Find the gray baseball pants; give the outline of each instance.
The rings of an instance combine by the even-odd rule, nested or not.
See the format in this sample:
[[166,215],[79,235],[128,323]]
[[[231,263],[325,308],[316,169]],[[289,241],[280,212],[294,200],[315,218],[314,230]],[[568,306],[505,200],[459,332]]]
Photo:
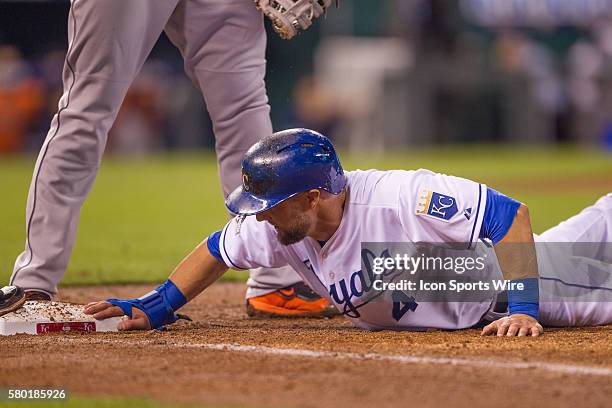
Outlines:
[[[254,7],[251,0],[73,0],[68,18],[69,46],[63,71],[63,94],[36,163],[29,191],[26,212],[26,243],[24,252],[17,258],[11,282],[28,290],[36,289],[54,295],[57,291],[57,285],[65,273],[75,241],[81,207],[94,182],[110,129],[128,89],[163,30],[183,55],[186,73],[203,94],[213,123],[219,172],[225,196],[241,183],[240,166],[243,155],[250,146],[261,138],[272,133],[268,102],[264,83],[266,38],[262,15]],[[252,270],[247,297],[258,296],[302,280],[292,269],[283,268],[274,270]]]

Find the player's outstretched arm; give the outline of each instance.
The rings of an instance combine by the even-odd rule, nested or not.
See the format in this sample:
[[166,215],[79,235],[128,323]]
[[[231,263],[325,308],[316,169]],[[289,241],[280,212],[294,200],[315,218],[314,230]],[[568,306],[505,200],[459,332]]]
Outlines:
[[524,204],[520,204],[517,209],[511,225],[503,237],[495,245],[495,250],[504,279],[512,281],[508,293],[509,316],[500,319],[484,327],[482,333],[484,335],[511,336],[538,336],[543,332],[543,328],[538,322],[538,268],[532,229],[528,209]]
[[159,328],[176,320],[175,313],[179,308],[192,299],[217,280],[228,269],[226,265],[213,256],[208,249],[207,240],[199,245],[181,262],[163,285],[138,299],[129,300],[109,299],[88,304],[85,309],[85,313],[90,314],[97,319],[103,319],[111,317],[126,315],[130,318],[119,323],[118,330],[145,330],[153,328]]

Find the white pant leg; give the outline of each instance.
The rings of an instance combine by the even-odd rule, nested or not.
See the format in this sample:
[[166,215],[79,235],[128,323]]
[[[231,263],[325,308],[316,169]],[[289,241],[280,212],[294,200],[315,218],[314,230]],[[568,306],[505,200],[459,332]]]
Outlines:
[[254,297],[261,296],[272,292],[278,289],[289,286],[302,281],[301,277],[289,266],[279,268],[259,268],[250,270],[250,276],[247,282],[246,298],[248,299]]
[[11,282],[26,289],[36,289],[55,295],[59,282],[64,274],[74,245],[81,207],[94,182],[110,128],[128,89],[163,29],[178,0],[73,0],[68,20],[69,47],[63,72],[64,92],[59,102],[59,109],[52,121],[51,126],[36,163],[29,191],[26,212],[26,250],[17,258]]
[[[248,148],[261,139],[272,134],[269,105],[264,82],[266,63],[265,59],[266,39],[262,14],[254,6],[252,0],[187,0],[179,3],[166,28],[166,33],[181,52],[185,60],[185,71],[202,92],[213,123],[219,172],[225,197],[241,183],[241,162]],[[265,294],[301,281],[301,279],[290,266],[276,269],[262,268],[251,270],[248,282],[247,298]]]
[[[592,326],[612,323],[612,194],[608,194],[576,215],[545,232],[538,237],[538,254],[538,261],[540,268],[540,319],[543,324],[553,326]],[[561,299],[553,301],[552,297]]]
[[612,193],[608,193],[597,200],[595,204],[585,208],[579,213],[551,228],[540,235],[543,240],[550,242],[612,242]]

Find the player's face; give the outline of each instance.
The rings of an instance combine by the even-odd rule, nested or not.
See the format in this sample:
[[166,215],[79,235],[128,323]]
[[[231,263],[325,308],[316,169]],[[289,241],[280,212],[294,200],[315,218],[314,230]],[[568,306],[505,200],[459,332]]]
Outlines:
[[290,245],[298,242],[304,239],[308,234],[311,228],[312,221],[304,209],[303,198],[298,195],[264,212],[257,214],[256,219],[259,221],[266,221],[271,224],[275,228],[279,242],[284,245]]

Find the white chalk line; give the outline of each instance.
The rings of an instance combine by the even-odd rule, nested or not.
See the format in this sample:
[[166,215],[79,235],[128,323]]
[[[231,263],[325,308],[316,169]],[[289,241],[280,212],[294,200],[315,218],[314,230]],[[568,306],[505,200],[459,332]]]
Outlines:
[[[523,362],[502,361],[497,359],[441,357],[410,355],[398,355],[371,353],[337,352],[296,349],[249,345],[243,345],[232,343],[182,343],[170,342],[161,344],[157,342],[123,340],[122,342],[141,345],[178,347],[183,348],[194,348],[221,351],[244,352],[295,357],[336,359],[362,361],[384,361],[407,364],[419,364],[446,365],[501,369],[535,369],[555,373],[579,375],[612,376],[612,368],[544,362],[539,361]],[[115,344],[118,342],[106,339],[95,339],[93,342]]]

